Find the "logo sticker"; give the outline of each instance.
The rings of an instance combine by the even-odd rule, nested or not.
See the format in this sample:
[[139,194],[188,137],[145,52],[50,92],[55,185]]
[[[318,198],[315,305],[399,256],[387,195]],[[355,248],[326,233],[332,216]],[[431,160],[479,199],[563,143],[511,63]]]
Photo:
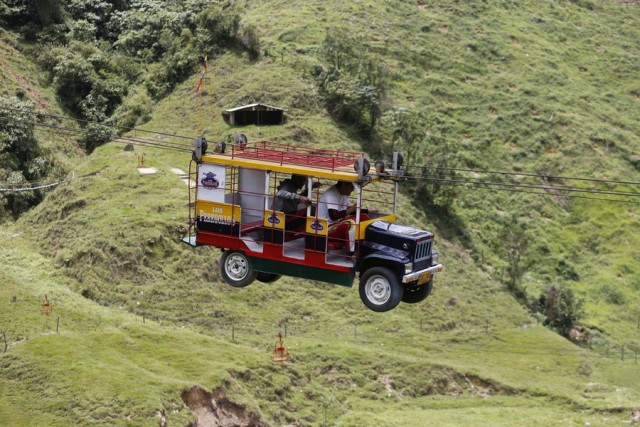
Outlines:
[[323,231],[324,229],[324,227],[320,221],[316,220],[308,227],[317,232]]
[[206,188],[213,189],[217,189],[219,186],[219,181],[215,179],[216,175],[215,173],[211,172],[207,172],[204,176],[204,177],[201,181],[202,186]]
[[268,222],[274,225],[276,225],[280,224],[281,221],[276,213],[271,213],[267,219]]

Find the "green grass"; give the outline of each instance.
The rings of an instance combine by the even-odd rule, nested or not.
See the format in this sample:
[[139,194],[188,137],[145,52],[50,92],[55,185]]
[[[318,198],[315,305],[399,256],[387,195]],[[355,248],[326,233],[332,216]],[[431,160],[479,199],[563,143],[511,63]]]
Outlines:
[[[190,155],[137,146],[157,175],[139,175],[136,155],[122,151],[123,145],[110,143],[79,162],[73,148],[63,156],[77,178],[51,192],[43,203],[0,232],[0,328],[11,345],[0,357],[0,425],[158,425],[155,411],[165,409],[170,425],[183,425],[196,417],[180,401],[180,391],[197,384],[209,391],[222,384],[232,399],[258,411],[271,425],[522,425],[621,425],[640,399],[634,359],[620,360],[620,346],[637,349],[638,272],[637,206],[585,199],[568,200],[460,186],[451,212],[459,219],[435,217],[406,195],[400,196],[400,222],[436,231],[436,243],[446,268],[426,302],[413,306],[403,305],[384,315],[368,312],[352,289],[286,278],[272,284],[255,284],[239,291],[222,283],[217,272],[218,250],[180,245],[188,214],[186,187],[169,168],[188,170]],[[251,140],[268,139],[317,147],[357,148],[370,145],[348,127],[336,125],[325,113],[307,72],[327,27],[348,26],[369,41],[369,49],[388,64],[394,81],[391,103],[432,113],[441,119],[428,124],[430,131],[458,144],[458,166],[638,181],[638,64],[639,8],[622,8],[611,2],[502,2],[491,4],[356,1],[349,3],[329,1],[320,5],[308,2],[247,2],[243,20],[259,27],[263,47],[271,53],[252,63],[241,55],[225,54],[210,62],[215,109],[198,109],[193,98],[196,75],[156,106],[145,129],[194,137],[199,129],[213,142],[239,130]],[[585,323],[593,328],[597,352],[574,345],[538,324],[499,282],[504,263],[499,236],[513,213],[527,224],[533,264],[522,282],[531,298],[551,283],[572,287],[585,302]],[[221,120],[221,110],[256,101],[289,109],[285,126],[231,128]],[[275,338],[284,328],[292,360],[282,367],[269,361]],[[54,305],[51,317],[39,313],[45,293]],[[415,163],[426,164],[433,141],[425,143]],[[375,136],[384,145],[390,138],[383,126]],[[636,187],[620,185],[609,190],[631,191]],[[54,333],[60,316],[60,334]]]

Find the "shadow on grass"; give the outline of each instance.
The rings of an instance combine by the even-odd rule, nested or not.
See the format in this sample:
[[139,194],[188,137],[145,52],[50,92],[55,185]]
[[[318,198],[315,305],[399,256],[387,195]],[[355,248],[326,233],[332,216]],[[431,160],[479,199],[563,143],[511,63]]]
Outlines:
[[418,204],[428,218],[435,224],[438,235],[452,243],[457,243],[474,252],[475,247],[471,233],[468,229],[463,219],[449,208],[435,205],[427,201],[421,200],[410,193],[410,196],[415,198],[416,204]]
[[[435,205],[432,200],[432,195],[419,191],[406,185],[401,185],[400,190],[414,202],[435,225],[437,230],[436,234],[453,243],[458,243],[475,254],[475,247],[472,236],[463,219],[448,206]],[[371,158],[371,162],[380,159],[389,159],[391,155],[390,150],[385,145],[381,137],[376,131],[372,132],[364,125],[342,123],[334,118],[334,123],[347,133],[352,140],[357,141],[367,157]]]

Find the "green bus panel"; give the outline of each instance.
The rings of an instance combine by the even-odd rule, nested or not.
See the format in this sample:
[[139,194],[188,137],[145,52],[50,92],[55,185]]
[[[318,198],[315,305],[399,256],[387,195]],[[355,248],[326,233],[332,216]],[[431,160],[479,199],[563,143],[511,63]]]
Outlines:
[[249,257],[252,263],[253,269],[257,271],[296,277],[324,282],[344,286],[351,287],[355,276],[355,272],[343,272],[280,261],[261,258]]

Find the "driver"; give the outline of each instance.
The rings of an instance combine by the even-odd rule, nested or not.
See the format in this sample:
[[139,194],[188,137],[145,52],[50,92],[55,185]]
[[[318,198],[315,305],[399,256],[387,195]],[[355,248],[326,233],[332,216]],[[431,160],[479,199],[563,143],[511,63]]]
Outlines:
[[[348,241],[348,251],[351,255],[355,250],[355,242],[356,206],[349,203],[349,197],[355,188],[353,182],[343,181],[339,181],[327,190],[320,198],[318,205],[318,217],[326,219],[329,225],[328,235],[329,239],[333,239],[344,242]],[[370,219],[368,213],[376,214],[377,210],[360,209],[360,221],[365,221]]]

